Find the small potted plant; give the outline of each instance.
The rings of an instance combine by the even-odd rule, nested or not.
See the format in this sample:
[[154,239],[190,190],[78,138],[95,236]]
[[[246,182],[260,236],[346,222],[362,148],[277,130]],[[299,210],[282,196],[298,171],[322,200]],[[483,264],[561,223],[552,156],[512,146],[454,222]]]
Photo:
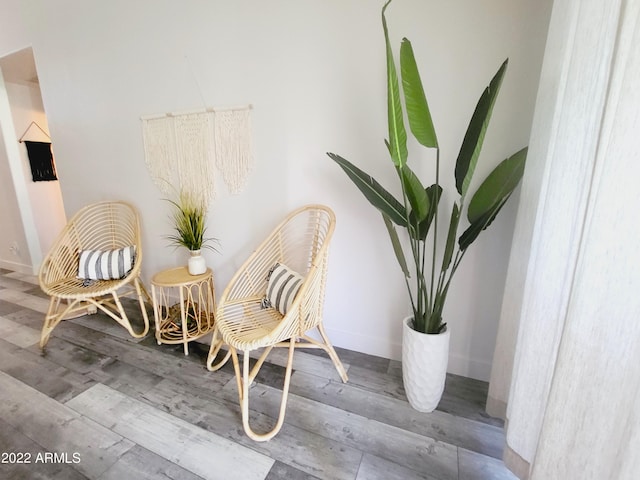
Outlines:
[[[523,174],[527,149],[522,149],[497,165],[472,196],[468,191],[492,112],[508,62],[502,64],[480,98],[471,119],[455,164],[455,182],[458,198],[445,209],[451,213],[444,226],[439,214],[442,189],[440,182],[440,149],[410,41],[404,38],[400,51],[400,77],[397,72],[388,35],[385,12],[390,0],[383,6],[382,19],[386,47],[388,124],[389,139],[385,141],[391,162],[397,173],[402,195],[399,200],[369,175],[339,155],[328,153],[329,157],[339,165],[372,205],[380,211],[388,231],[395,254],[403,273],[413,313],[403,321],[403,380],[409,403],[419,411],[431,411],[436,408],[443,392],[448,358],[449,332],[442,316],[452,279],[468,249],[482,231],[491,224],[518,184]],[[404,125],[404,109],[412,135],[423,146],[434,150],[434,183],[426,187],[408,165],[407,132]],[[436,241],[443,226],[448,230],[443,246]],[[459,229],[463,226],[466,209],[467,228],[458,236]],[[399,235],[397,228],[405,230],[406,235]]]
[[190,253],[190,257],[188,263],[188,270],[191,275],[198,275],[204,273],[207,269],[205,260],[201,253],[203,247],[217,252],[217,250],[214,245],[219,241],[212,237],[206,237],[206,223],[207,207],[205,203],[199,200],[193,195],[186,191],[181,190],[177,200],[168,200],[174,208],[172,217],[174,224],[174,234],[167,236],[171,243],[177,247],[186,247]]

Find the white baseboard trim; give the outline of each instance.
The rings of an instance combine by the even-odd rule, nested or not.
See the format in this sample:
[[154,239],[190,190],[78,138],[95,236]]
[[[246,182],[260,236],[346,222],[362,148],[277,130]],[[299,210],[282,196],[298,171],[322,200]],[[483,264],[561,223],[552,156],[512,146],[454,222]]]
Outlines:
[[401,343],[388,342],[388,338],[381,338],[344,331],[337,329],[324,327],[331,343],[335,346],[359,352],[400,361],[402,352]]
[[8,269],[24,274],[31,275],[35,274],[34,269],[31,265],[28,265],[7,260],[0,259],[0,268]]
[[[347,349],[391,359],[396,360],[401,360],[402,356],[402,347],[401,342],[389,342],[387,338],[380,338],[363,335],[331,328],[326,328],[327,335],[334,346],[342,347]],[[454,374],[489,382],[491,370],[491,362],[471,358],[450,352],[449,359],[448,372]]]
[[491,362],[476,359],[472,359],[461,355],[450,353],[449,358],[448,372],[454,374],[487,382],[490,380],[491,370]]

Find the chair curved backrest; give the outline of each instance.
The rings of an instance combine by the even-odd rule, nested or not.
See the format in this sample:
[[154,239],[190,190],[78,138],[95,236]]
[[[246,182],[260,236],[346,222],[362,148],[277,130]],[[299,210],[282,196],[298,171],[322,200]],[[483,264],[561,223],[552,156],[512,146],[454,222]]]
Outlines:
[[[131,272],[117,283],[126,283],[128,277],[137,276],[140,272],[142,257],[140,226],[137,211],[132,205],[122,201],[103,201],[86,206],[77,212],[69,221],[54,243],[44,260],[39,275],[40,283],[44,292],[48,294],[62,294],[57,290],[51,290],[55,286],[59,286],[59,282],[78,275],[79,253],[84,250],[98,250],[105,251],[118,249],[133,245],[136,249],[136,259]],[[112,289],[117,286],[111,281],[107,289]],[[80,292],[70,292],[74,296]]]
[[[255,306],[260,309],[259,302],[265,295],[269,270],[277,263],[283,264],[303,276],[304,280],[296,298],[285,316],[272,312],[281,318],[279,325],[273,327],[269,333],[261,338],[247,339],[251,345],[244,345],[250,349],[272,344],[304,333],[317,325],[321,320],[330,240],[335,228],[335,215],[331,209],[322,205],[307,205],[290,213],[253,252],[232,278],[219,301],[219,306],[232,305],[239,299],[254,299],[258,302]],[[232,326],[224,323],[241,321],[246,311],[234,315],[222,314],[218,316],[219,328],[223,333],[228,326],[237,331],[237,326]]]
[[[145,300],[150,302],[149,295],[139,278],[142,260],[141,232],[138,214],[135,208],[127,202],[119,201],[103,201],[86,206],[78,211],[69,221],[56,240],[42,263],[39,274],[39,281],[41,288],[51,299],[42,332],[40,346],[44,348],[53,329],[64,319],[101,310],[127,329],[132,336],[140,338],[148,333],[148,317],[144,304]],[[99,251],[103,252],[121,249],[129,246],[135,246],[135,257],[131,270],[118,279],[86,281],[78,277],[80,256],[82,251]],[[120,297],[136,294],[141,308],[144,326],[140,333],[135,332],[120,301]],[[127,287],[119,294],[121,287]]]
[[[295,348],[321,348],[328,354],[343,381],[347,381],[347,374],[324,330],[322,320],[329,245],[335,226],[335,215],[329,207],[318,205],[308,205],[291,212],[249,257],[232,278],[220,299],[215,318],[216,325],[207,362],[209,370],[218,370],[230,356],[236,375],[244,429],[249,437],[258,441],[265,441],[277,434],[283,425]],[[271,431],[260,434],[253,431],[249,424],[249,394],[250,386],[273,347],[285,347],[289,350],[278,420]],[[268,276],[278,262],[302,276],[302,282],[297,294],[283,316],[277,308],[266,306],[262,301],[267,293]],[[251,350],[265,347],[253,368],[249,372],[249,358]],[[223,345],[227,346],[228,352],[223,360],[214,365],[217,355]],[[305,334],[313,328],[317,328],[321,341]],[[241,370],[237,350],[245,352]]]

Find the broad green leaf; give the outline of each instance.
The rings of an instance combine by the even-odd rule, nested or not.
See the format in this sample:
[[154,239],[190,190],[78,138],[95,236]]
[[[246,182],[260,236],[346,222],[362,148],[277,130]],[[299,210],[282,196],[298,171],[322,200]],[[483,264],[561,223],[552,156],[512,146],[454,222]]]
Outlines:
[[486,229],[493,221],[510,196],[508,194],[500,203],[496,204],[488,211],[480,217],[475,220],[463,233],[458,240],[459,246],[462,251],[466,250],[476,239],[482,231]]
[[410,41],[404,38],[401,45],[400,56],[401,73],[405,102],[410,129],[418,142],[426,147],[438,148],[438,144],[432,119]]
[[403,114],[400,97],[398,78],[388,34],[388,30],[385,15],[385,11],[391,0],[389,0],[384,6],[382,10],[382,20],[384,32],[386,48],[387,74],[387,97],[389,140],[391,156],[394,163],[397,167],[403,167],[406,163],[408,154],[406,142],[407,142],[407,137],[404,125]]
[[470,202],[467,214],[470,224],[466,231],[460,236],[459,241],[460,249],[464,250],[473,243],[480,233],[490,225],[513,192],[523,176],[527,151],[526,147],[499,164],[489,175],[481,185]]
[[404,254],[396,229],[388,215],[382,213],[383,218],[389,234],[396,257],[401,268],[406,278],[410,278],[410,274]]
[[409,223],[408,232],[412,239],[420,240],[424,240],[426,237],[426,232],[423,236],[423,232],[421,229],[421,224],[423,223],[416,220],[415,212],[411,211],[409,215],[409,220],[408,225]]
[[430,210],[427,219],[428,221],[430,216],[431,220],[435,215],[440,200],[442,196],[443,189],[440,185],[436,184],[432,184],[432,185],[426,188],[426,193],[430,201]]
[[423,235],[422,239],[425,240],[429,230],[436,213],[436,211],[439,205],[439,202],[442,196],[442,187],[436,184],[432,184],[431,186],[426,189],[427,196],[430,202],[430,207],[429,212],[427,216],[420,225],[420,229],[421,235]]
[[443,272],[447,271],[450,265],[453,254],[456,236],[460,217],[460,211],[457,203],[454,203],[453,208],[451,215],[450,222],[445,249],[442,265],[441,271]]
[[332,159],[340,166],[373,206],[388,216],[395,223],[403,227],[407,227],[406,211],[403,205],[391,194],[386,190],[372,177],[361,170],[345,159],[333,153],[326,153]]
[[508,58],[500,67],[488,86],[482,94],[477,104],[466,132],[457,160],[455,169],[456,187],[458,192],[464,197],[467,191],[471,181],[483,143],[492,112],[508,63]]
[[518,184],[523,176],[527,152],[527,148],[524,148],[508,158],[502,161],[486,178],[473,196],[469,204],[467,215],[469,222],[473,223],[489,211],[497,204],[501,203],[505,197],[508,197]]
[[430,202],[425,189],[416,175],[406,164],[403,168],[398,168],[398,173],[403,185],[403,190],[411,206],[414,217],[419,222],[425,219],[429,212]]
[[[442,189],[439,185],[434,184],[424,190],[429,200],[429,210],[427,216],[420,222],[416,222],[416,219],[412,211],[409,217],[409,223],[414,226],[410,231],[412,238],[416,238],[423,241],[426,239],[428,233],[441,197]],[[417,235],[412,232],[416,231]]]

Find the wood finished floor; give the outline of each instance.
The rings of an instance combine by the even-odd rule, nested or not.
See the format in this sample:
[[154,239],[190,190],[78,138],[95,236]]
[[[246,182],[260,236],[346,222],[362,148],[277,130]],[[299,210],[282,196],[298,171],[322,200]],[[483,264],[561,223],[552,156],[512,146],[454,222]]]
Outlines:
[[[181,346],[157,345],[152,332],[142,341],[133,341],[122,328],[101,314],[66,321],[55,329],[44,356],[37,345],[47,300],[34,277],[0,269],[0,470],[1,479],[232,479],[429,480],[516,479],[500,462],[504,441],[502,421],[488,417],[483,411],[488,384],[458,376],[448,375],[445,393],[438,410],[430,414],[414,412],[405,399],[399,362],[337,348],[350,380],[344,385],[324,352],[296,352],[285,424],[277,437],[266,443],[251,442],[242,430],[235,379],[230,364],[217,372],[208,372],[204,365],[208,346],[191,342],[189,357],[184,357]],[[252,421],[256,430],[269,428],[276,414],[285,362],[284,351],[276,351],[263,368],[251,391]],[[31,463],[17,463],[17,454]]]

